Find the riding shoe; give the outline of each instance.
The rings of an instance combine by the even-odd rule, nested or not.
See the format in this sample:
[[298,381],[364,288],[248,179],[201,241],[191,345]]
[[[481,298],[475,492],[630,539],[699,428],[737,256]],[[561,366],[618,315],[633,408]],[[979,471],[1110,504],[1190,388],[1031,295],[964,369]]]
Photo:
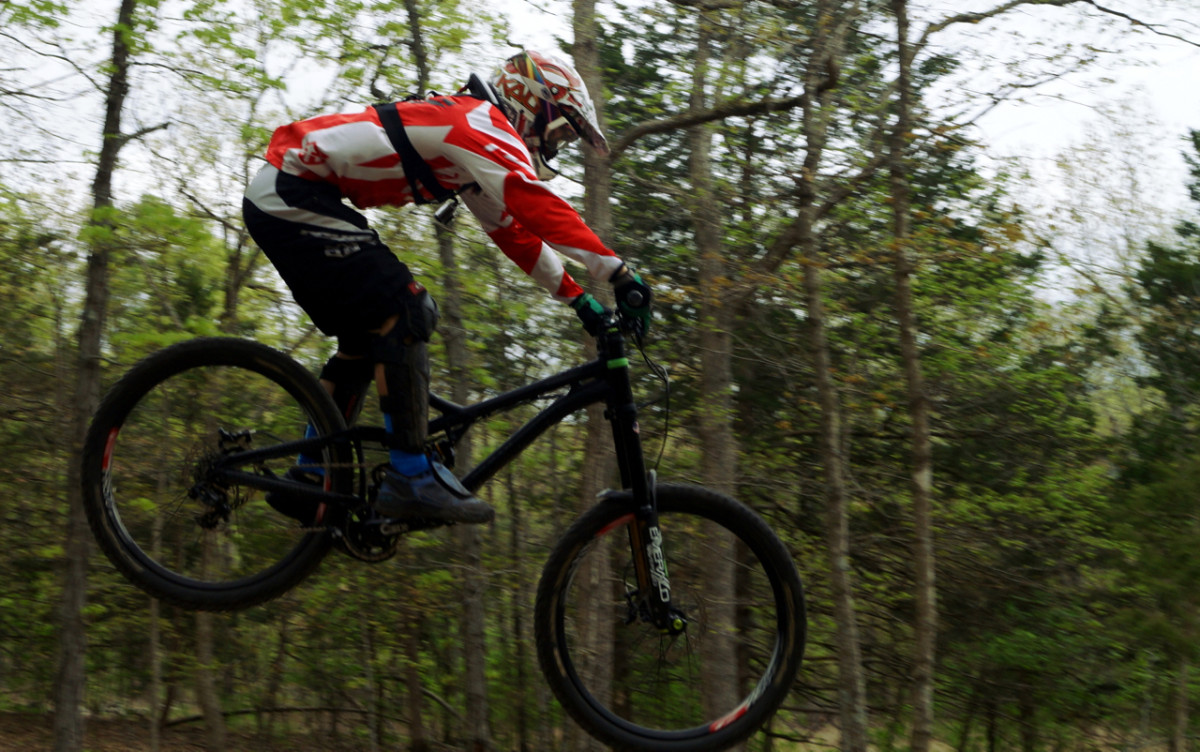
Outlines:
[[494,520],[494,510],[486,503],[474,497],[446,467],[437,462],[432,462],[430,470],[414,476],[406,476],[389,467],[384,469],[384,479],[380,487],[376,505],[377,511],[384,517],[403,520],[419,519],[463,523],[485,523]]
[[[264,498],[267,503],[277,511],[295,519],[304,525],[312,525],[319,521],[322,511],[323,504],[319,501],[292,497],[287,491],[269,491]],[[288,469],[284,476],[288,480],[318,487],[324,486],[324,477],[319,473],[297,466],[293,466]]]

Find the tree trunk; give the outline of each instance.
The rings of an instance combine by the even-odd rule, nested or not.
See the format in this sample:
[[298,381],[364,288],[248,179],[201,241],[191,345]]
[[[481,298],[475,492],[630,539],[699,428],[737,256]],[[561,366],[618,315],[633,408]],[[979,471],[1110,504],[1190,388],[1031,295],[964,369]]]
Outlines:
[[[822,159],[828,131],[829,110],[820,99],[828,89],[829,62],[841,56],[842,34],[832,33],[824,42],[826,46],[821,55],[814,53],[807,68],[803,104],[806,149],[805,168],[798,178],[798,214],[795,226],[801,258],[809,338],[819,405],[819,444],[825,487],[826,548],[830,567],[830,583],[836,632],[834,636],[838,665],[838,702],[841,738],[840,749],[844,752],[866,752],[868,741],[868,714],[850,560],[851,551],[845,479],[845,464],[839,395],[834,380],[822,293],[821,273],[824,266],[815,230],[816,196],[815,176]],[[829,19],[839,10],[826,3],[821,10],[822,18]]]
[[963,714],[958,741],[955,747],[956,752],[965,752],[970,748],[971,730],[981,692],[978,687],[973,687],[969,696],[965,710]]
[[123,139],[121,132],[121,117],[129,86],[130,51],[127,38],[132,28],[136,0],[121,0],[112,39],[112,55],[105,99],[105,115],[100,153],[92,186],[93,212],[88,224],[96,231],[91,234],[84,303],[78,337],[78,365],[76,387],[71,411],[74,417],[67,443],[70,449],[67,479],[68,517],[66,527],[64,587],[60,613],[59,662],[54,685],[54,752],[78,752],[83,748],[84,726],[82,711],[85,695],[85,667],[86,639],[84,617],[87,588],[87,563],[90,541],[83,505],[80,468],[82,447],[90,419],[99,403],[101,379],[101,345],[106,322],[109,291],[108,267],[111,250],[110,217],[105,214],[113,205],[112,180]]
[[[150,679],[147,694],[149,741],[151,752],[159,752],[161,744],[162,666],[161,627],[161,602],[155,598],[150,598],[150,608],[148,638],[148,655]],[[157,561],[162,553],[162,517],[155,517],[152,528],[152,553]],[[167,482],[166,463],[162,462],[160,466],[158,492],[163,494]]]
[[1032,677],[1024,676],[1017,698],[1018,714],[1018,721],[1022,752],[1036,752],[1038,739],[1036,716],[1037,705],[1029,681]]
[[814,372],[820,408],[819,443],[825,478],[826,547],[830,568],[830,585],[836,630],[834,635],[838,664],[838,690],[841,739],[840,749],[844,752],[866,752],[868,740],[866,697],[850,560],[851,553],[842,445],[840,404],[832,376],[829,348],[825,327],[825,312],[821,297],[819,260],[813,258],[815,242],[806,242],[803,257],[807,313]]
[[[359,611],[359,619],[361,660],[365,714],[365,719],[367,726],[367,739],[369,752],[379,752],[381,743],[379,711],[380,707],[379,682],[376,673],[376,651],[373,626],[366,610]],[[369,580],[364,577],[358,583],[365,589]]]
[[[718,211],[714,211],[711,157],[712,132],[707,124],[692,127],[688,134],[691,193],[689,211],[699,257],[701,381],[698,435],[701,443],[704,485],[732,496],[736,487],[737,443],[733,425],[732,374],[731,364],[734,311],[723,281],[729,278]],[[737,694],[736,627],[736,603],[730,602],[707,611],[708,632],[702,647],[706,714],[715,718],[732,707]],[[708,14],[701,14],[692,83],[691,110],[705,109],[712,29]],[[710,584],[719,592],[734,592],[735,568],[732,539],[726,547],[731,556],[712,565]]]
[[[461,526],[456,533],[463,565],[462,573],[463,613],[461,626],[464,652],[466,689],[466,733],[472,749],[482,750],[490,748],[486,677],[485,673],[486,651],[483,596],[485,581],[481,566],[481,535],[478,526]],[[441,307],[443,321],[441,332],[447,346],[448,367],[452,385],[451,400],[463,404],[469,396],[467,377],[469,364],[463,325],[461,287],[458,281],[452,234],[438,225],[435,230],[439,251],[445,271],[445,293]],[[418,74],[416,91],[421,92],[429,88],[428,54],[423,36],[420,13],[415,0],[404,0],[410,28],[412,46]],[[457,471],[460,476],[471,467],[469,435],[457,447]]]
[[[405,656],[405,707],[408,730],[410,752],[427,752],[429,745],[424,715],[423,686],[420,671],[420,642],[422,627],[422,619],[419,608],[413,605],[415,599],[409,598],[401,605],[399,617]],[[405,567],[408,568],[414,556],[410,549],[406,549],[403,554]]]
[[895,125],[891,138],[888,158],[894,217],[893,226],[895,249],[895,307],[911,425],[911,491],[913,496],[915,607],[915,644],[912,673],[912,700],[913,714],[910,746],[913,752],[928,752],[932,742],[933,724],[933,680],[937,618],[931,501],[932,491],[932,468],[928,401],[925,391],[917,341],[918,327],[914,308],[912,288],[913,264],[909,247],[911,202],[908,182],[907,145],[911,130],[912,90],[911,69],[913,53],[908,40],[907,0],[892,0],[897,27],[899,70],[897,84],[898,96]]
[[997,702],[996,697],[989,697],[987,700],[986,711],[986,752],[998,752],[999,746],[999,724]]
[[[587,430],[578,508],[583,511],[595,503],[596,495],[609,485],[615,469],[608,422],[603,419],[603,406],[593,405],[587,409]],[[604,125],[603,83],[600,75],[594,0],[573,0],[573,55],[576,68],[593,98],[599,124]],[[583,146],[584,176],[584,217],[591,228],[605,242],[610,241],[613,225],[611,210],[612,163]],[[586,646],[584,653],[592,657],[584,669],[600,701],[607,704],[611,698],[613,625],[599,619],[599,609],[589,609],[592,620],[581,628]],[[585,592],[604,593],[611,579],[610,564],[606,557],[591,557],[576,577],[588,584]],[[581,733],[572,723],[568,730],[569,750],[602,750],[603,745]],[[590,358],[595,356],[594,343],[588,338],[585,342],[585,351]]]
[[1174,697],[1173,718],[1170,752],[1187,752],[1187,735],[1189,720],[1189,660],[1185,657],[1181,657],[1178,664]]
[[[217,668],[214,649],[215,635],[214,614],[202,611],[195,614],[195,634],[197,666],[195,678],[197,697],[204,717],[207,752],[224,752],[226,745],[226,734],[225,723],[214,673]],[[201,572],[209,572],[220,566],[213,534],[205,533],[203,542]]]
[[[273,710],[279,706],[279,692],[285,675],[286,663],[289,652],[289,622],[288,617],[285,613],[279,621],[278,634],[278,643],[275,656],[271,664],[270,671],[262,702],[263,707],[268,710]],[[258,729],[260,733],[273,734],[275,727],[275,719],[276,713],[270,712],[258,722]],[[287,726],[285,721],[285,731]]]
[[[513,482],[514,473],[509,472],[507,476],[510,525],[509,555],[514,574],[514,580],[510,600],[511,626],[509,642],[512,652],[512,663],[515,673],[515,685],[512,690],[512,712],[515,716],[517,747],[518,752],[528,752],[530,748],[529,731],[529,678],[526,672],[527,661],[529,656],[526,636],[525,619],[528,604],[532,603],[528,587],[534,578],[526,572],[526,554],[523,539],[525,532],[520,493]],[[556,477],[552,467],[548,477]]]
[[162,685],[162,667],[160,639],[160,619],[161,605],[157,598],[150,598],[150,604],[148,644],[150,671],[150,679],[147,689],[147,714],[150,752],[160,752],[161,732],[160,717]]
[[[460,548],[462,604],[463,608],[461,624],[466,678],[466,731],[469,742],[468,749],[483,750],[491,748],[488,714],[484,593],[486,582],[481,563],[481,529],[477,526],[460,526],[456,533]],[[441,309],[444,320],[440,330],[446,346],[452,401],[463,405],[470,399],[469,370],[469,352],[466,345],[462,297],[453,234],[438,225],[436,231],[439,253],[444,269],[444,291]],[[472,462],[472,447],[469,434],[457,446],[456,469],[459,475],[470,469]]]
[[486,675],[486,639],[484,619],[484,594],[485,582],[481,567],[481,529],[478,525],[459,526],[458,533],[462,578],[461,588],[463,612],[461,625],[466,677],[466,730],[469,742],[467,749],[477,752],[492,749],[488,720],[488,709]]

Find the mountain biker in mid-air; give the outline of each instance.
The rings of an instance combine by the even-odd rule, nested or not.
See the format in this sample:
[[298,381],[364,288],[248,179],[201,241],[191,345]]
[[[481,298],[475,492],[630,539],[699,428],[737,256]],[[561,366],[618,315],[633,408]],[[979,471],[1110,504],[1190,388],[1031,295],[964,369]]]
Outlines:
[[[555,298],[570,304],[590,333],[599,333],[606,310],[565,271],[556,251],[583,264],[594,279],[612,282],[618,306],[645,325],[649,323],[651,294],[648,286],[590,231],[573,207],[542,182],[555,174],[548,164],[561,146],[580,138],[602,155],[609,150],[586,87],[573,66],[554,55],[526,49],[506,60],[488,82],[473,74],[459,93],[371,106],[358,113],[324,115],[282,126],[273,133],[263,167],[248,187],[242,206],[247,229],[283,278],[298,303],[323,333],[338,338],[338,351],[321,370],[320,379],[349,423],[357,416],[367,386],[374,378],[393,449],[375,507],[382,517],[480,523],[493,519],[493,508],[473,496],[446,468],[425,454],[430,371],[427,345],[438,320],[437,307],[427,291],[370,228],[367,219],[341,199],[360,209],[440,201],[457,194],[502,251]],[[267,498],[272,506],[306,524],[320,523],[325,505],[272,493]],[[320,459],[302,455],[288,476],[310,483],[322,483]]]

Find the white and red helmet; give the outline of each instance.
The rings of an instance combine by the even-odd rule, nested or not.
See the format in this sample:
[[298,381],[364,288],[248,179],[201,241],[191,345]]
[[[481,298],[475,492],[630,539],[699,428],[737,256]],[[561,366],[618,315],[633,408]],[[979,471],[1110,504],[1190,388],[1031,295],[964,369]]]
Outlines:
[[561,145],[577,138],[584,140],[602,155],[608,153],[608,144],[599,125],[594,105],[583,81],[573,66],[558,56],[532,50],[526,50],[511,57],[502,64],[491,81],[507,108],[510,121],[539,161],[539,173],[546,177],[541,168],[545,167],[554,175],[546,163],[555,156]]

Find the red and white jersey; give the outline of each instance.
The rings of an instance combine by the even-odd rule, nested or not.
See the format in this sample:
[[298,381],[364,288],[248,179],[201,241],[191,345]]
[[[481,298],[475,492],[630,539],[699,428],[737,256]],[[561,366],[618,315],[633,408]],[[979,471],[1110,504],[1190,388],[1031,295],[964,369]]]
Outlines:
[[[488,102],[468,96],[448,96],[396,104],[414,150],[430,165],[439,183],[452,190],[467,187],[459,196],[504,253],[555,297],[566,302],[583,292],[551,248],[584,265],[594,279],[606,281],[623,264],[588,227],[573,207],[538,179],[529,151],[503,114]],[[270,164],[284,172],[307,179],[334,184],[358,208],[412,204],[414,187],[407,182],[401,161],[373,107],[358,113],[321,116],[277,128],[265,155]],[[262,193],[265,187],[258,180],[246,196],[262,210],[283,218],[359,233],[360,229],[333,217],[299,216],[295,208]]]

